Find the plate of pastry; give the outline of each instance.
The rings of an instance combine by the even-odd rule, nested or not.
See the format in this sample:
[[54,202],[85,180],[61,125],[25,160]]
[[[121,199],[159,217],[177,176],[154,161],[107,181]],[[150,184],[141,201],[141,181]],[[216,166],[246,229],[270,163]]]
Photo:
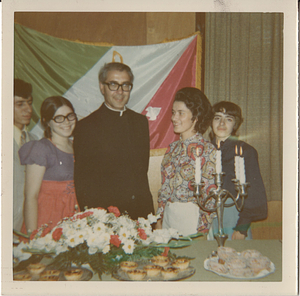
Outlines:
[[89,281],[93,275],[92,271],[85,268],[71,268],[66,270],[60,271],[62,270],[53,269],[41,263],[28,264],[26,271],[24,270],[20,271],[13,274],[13,280],[18,281]]
[[229,278],[236,279],[249,280],[262,278],[270,274],[275,272],[275,266],[273,262],[271,262],[269,258],[261,254],[259,251],[250,249],[238,253],[235,249],[228,247],[219,247],[217,253],[209,256],[204,262],[204,268],[209,271],[213,272],[221,276]]
[[125,261],[121,262],[118,269],[113,273],[113,277],[119,280],[124,281],[176,281],[187,278],[191,276],[195,273],[195,268],[190,265],[190,259],[184,258],[178,258],[172,261],[168,257],[164,256],[153,256],[151,260],[145,261]]

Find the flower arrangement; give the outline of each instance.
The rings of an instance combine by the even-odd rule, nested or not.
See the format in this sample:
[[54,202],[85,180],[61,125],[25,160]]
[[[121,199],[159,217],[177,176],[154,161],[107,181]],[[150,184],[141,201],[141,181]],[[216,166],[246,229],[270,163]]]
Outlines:
[[[138,220],[133,220],[127,215],[120,215],[118,208],[111,206],[106,210],[102,208],[92,208],[75,214],[71,217],[65,218],[52,229],[45,225],[31,233],[29,243],[22,242],[13,249],[14,258],[18,260],[21,267],[30,263],[35,257],[31,255],[51,255],[54,259],[52,266],[58,269],[62,269],[67,268],[74,264],[78,266],[88,263],[95,272],[97,272],[100,278],[103,273],[112,273],[121,261],[130,260],[134,261],[148,259],[153,256],[165,253],[167,255],[168,248],[181,247],[191,244],[191,237],[180,237],[178,231],[174,229],[162,229],[152,230],[151,224],[156,223],[159,217],[149,213],[147,219],[138,217]],[[173,239],[177,241],[170,241]]]

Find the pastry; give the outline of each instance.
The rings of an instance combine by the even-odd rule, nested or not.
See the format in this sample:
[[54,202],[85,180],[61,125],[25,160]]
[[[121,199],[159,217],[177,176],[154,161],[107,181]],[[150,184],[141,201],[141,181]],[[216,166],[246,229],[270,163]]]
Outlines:
[[157,255],[159,256],[156,256],[152,257],[151,262],[156,265],[158,265],[162,267],[163,267],[167,266],[169,262],[169,258],[165,256]]
[[217,254],[218,252],[218,257],[223,260],[226,261],[227,258],[231,256],[236,254],[236,250],[232,248],[228,247],[218,247]]
[[13,276],[13,280],[20,281],[30,281],[32,277],[32,275],[28,273],[19,273],[21,274],[16,274]]
[[139,265],[135,262],[131,261],[124,261],[120,263],[120,267],[122,270],[127,272],[127,271],[136,269],[138,266]]
[[223,264],[221,264],[213,260],[209,260],[207,264],[208,268],[213,271],[218,273],[225,274],[229,271],[228,270],[227,267]]
[[159,275],[161,273],[162,267],[157,265],[147,265],[143,267],[149,277],[155,277]]
[[189,259],[185,258],[180,258],[176,259],[176,260],[172,262],[172,266],[176,268],[178,268],[182,270],[187,269],[189,265],[190,261]]
[[234,276],[237,277],[251,277],[253,276],[253,272],[250,267],[247,267],[243,268],[234,268],[229,270],[229,273]]
[[41,275],[39,279],[41,281],[58,281],[59,279],[59,275]]
[[244,257],[236,256],[232,256],[227,259],[225,263],[226,267],[230,270],[237,269],[246,268],[247,264],[246,259],[242,258]]
[[169,268],[162,269],[161,273],[162,273],[163,278],[169,280],[167,279],[172,279],[176,277],[180,270],[178,268],[172,267],[167,267]]
[[143,280],[147,274],[148,273],[144,270],[138,269],[133,269],[135,270],[131,270],[127,271],[127,274],[130,279],[136,281]]
[[244,250],[246,251],[241,252],[241,256],[244,258],[248,259],[249,258],[257,258],[262,256],[262,255],[259,251],[250,249],[248,250]]
[[269,259],[270,258],[268,258],[264,256],[260,256],[262,257],[254,258],[249,258],[247,262],[249,267],[250,267],[255,275],[257,275],[260,271],[265,270],[266,270],[270,271],[270,267],[271,263]]
[[43,281],[57,281],[59,279],[60,271],[58,270],[44,270],[40,275],[40,280]]
[[69,281],[75,281],[80,280],[83,274],[83,270],[79,268],[75,268],[77,269],[73,269],[65,271],[64,274],[65,278]]
[[28,271],[33,275],[38,275],[43,272],[46,267],[44,264],[40,263],[32,263],[27,266]]

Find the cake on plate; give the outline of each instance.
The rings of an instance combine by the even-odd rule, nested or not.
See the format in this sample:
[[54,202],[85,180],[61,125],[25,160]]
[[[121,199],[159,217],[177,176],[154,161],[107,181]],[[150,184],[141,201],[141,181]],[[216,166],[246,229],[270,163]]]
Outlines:
[[189,266],[190,260],[186,258],[179,258],[174,261],[173,261],[171,265],[176,268],[179,268],[181,270],[187,269]]
[[168,265],[169,263],[169,258],[165,256],[157,255],[159,256],[156,256],[152,257],[151,261],[153,264],[158,265],[162,267],[164,267]]
[[80,280],[83,274],[83,270],[79,268],[74,268],[76,269],[72,269],[65,271],[64,272],[64,277],[69,281],[75,281]]
[[126,272],[132,270],[136,269],[138,266],[138,264],[136,262],[132,261],[124,261],[120,263],[120,266],[121,270],[126,271]]
[[20,281],[30,281],[32,277],[32,275],[28,273],[18,273],[20,274],[16,274],[13,276],[13,280]]
[[170,279],[174,279],[178,274],[180,270],[177,268],[173,267],[170,267],[162,269],[161,273],[162,273],[163,278],[168,280]]
[[148,273],[144,270],[138,269],[133,269],[135,270],[131,270],[127,271],[127,274],[130,279],[135,281],[139,281],[144,279],[147,274]]
[[38,275],[43,272],[46,267],[47,266],[41,263],[32,263],[27,266],[28,271],[33,275]]
[[150,277],[155,277],[159,275],[160,275],[162,268],[161,266],[155,265],[147,265],[142,268],[148,273],[146,274]]
[[50,270],[44,270],[40,275],[40,280],[43,281],[56,281],[58,280],[60,275],[60,271],[58,270],[54,270],[48,269]]

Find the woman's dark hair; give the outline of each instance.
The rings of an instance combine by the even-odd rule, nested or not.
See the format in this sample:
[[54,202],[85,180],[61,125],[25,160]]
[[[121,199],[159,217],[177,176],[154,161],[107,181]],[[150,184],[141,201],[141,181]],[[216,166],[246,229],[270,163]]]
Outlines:
[[222,101],[215,104],[214,104],[212,108],[213,115],[214,117],[215,113],[220,112],[234,117],[235,119],[235,124],[231,135],[236,135],[236,133],[243,121],[241,108],[236,104],[232,102],[226,101]]
[[206,131],[210,124],[212,118],[211,105],[208,99],[203,92],[196,88],[190,87],[186,87],[181,89],[176,93],[175,97],[174,102],[177,101],[185,103],[186,107],[192,112],[192,121],[197,120],[194,127],[196,131],[202,134]]
[[58,109],[63,106],[67,106],[75,113],[73,106],[70,101],[63,97],[59,96],[53,96],[45,99],[42,104],[40,112],[41,114],[41,123],[44,128],[44,136],[47,138],[51,138],[51,130],[49,125],[48,124],[55,114]]

